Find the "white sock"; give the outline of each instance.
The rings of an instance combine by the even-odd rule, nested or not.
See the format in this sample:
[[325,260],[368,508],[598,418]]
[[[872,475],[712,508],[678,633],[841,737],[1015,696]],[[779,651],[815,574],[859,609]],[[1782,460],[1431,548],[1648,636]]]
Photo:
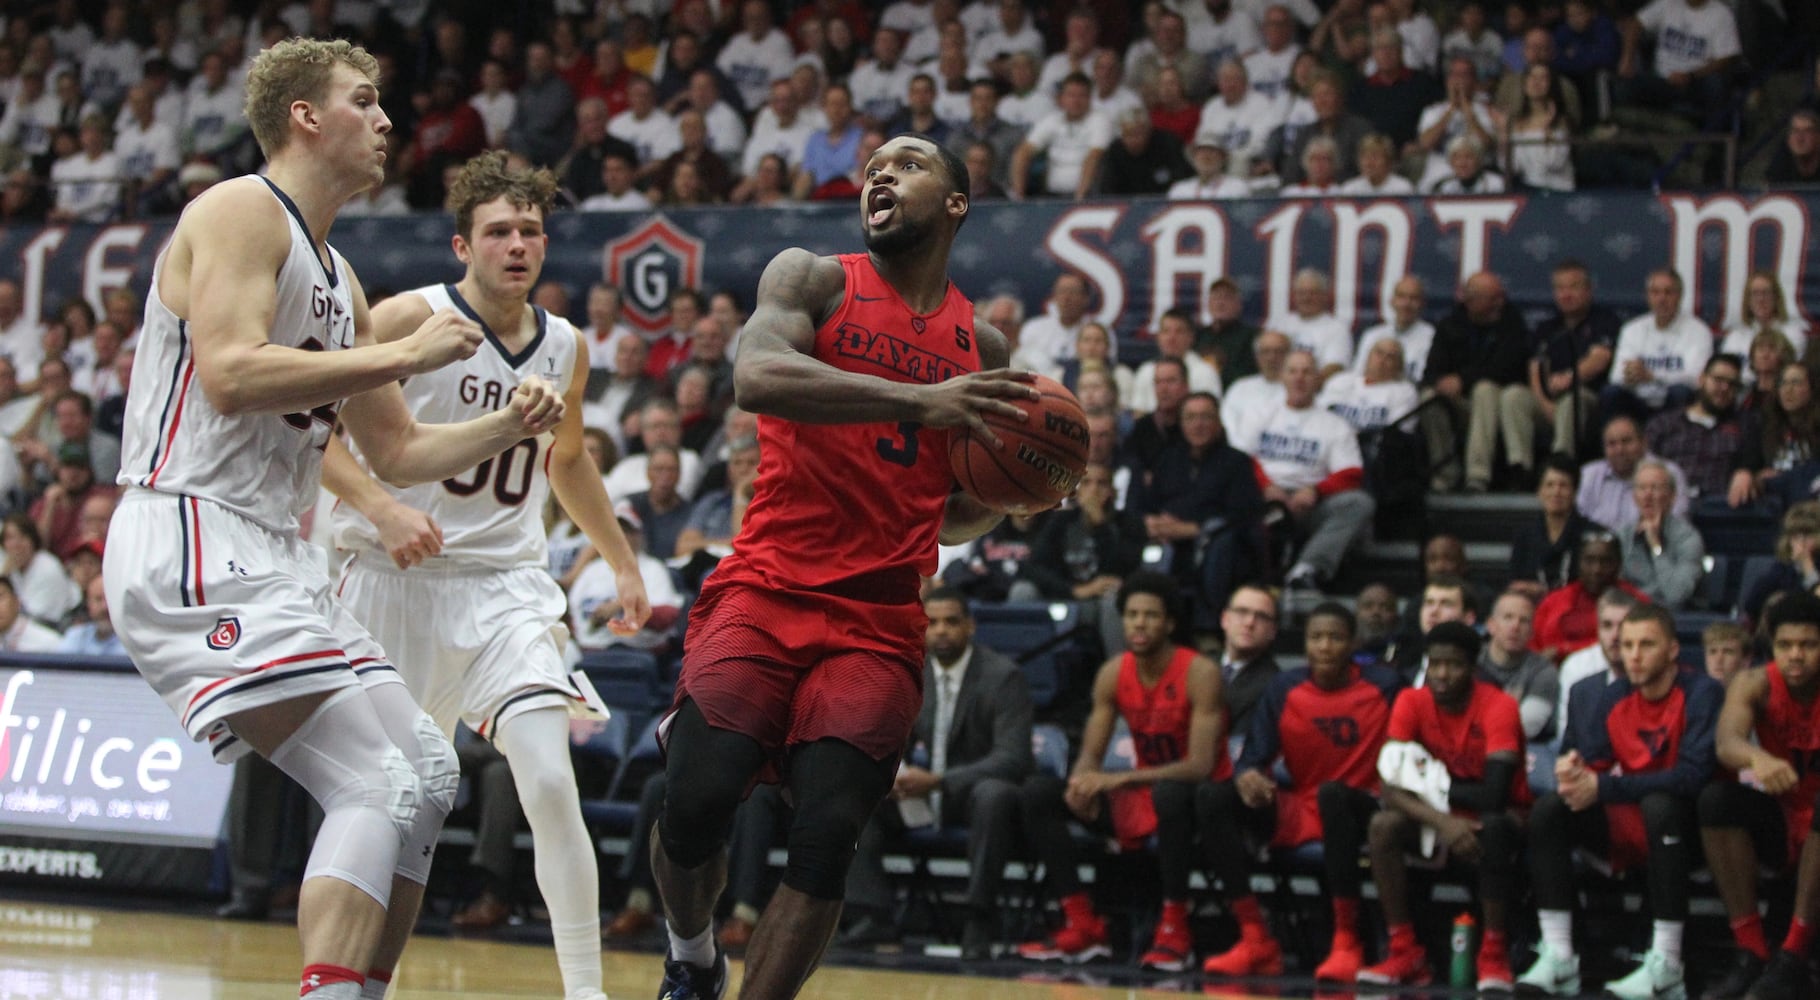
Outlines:
[[1670,959],[1677,965],[1682,962],[1682,950],[1684,925],[1682,921],[1655,920],[1653,924],[1653,934],[1652,949]]
[[1575,956],[1572,938],[1572,913],[1568,911],[1542,909],[1538,913],[1540,927],[1544,942],[1555,956],[1563,958]]
[[389,981],[381,980],[369,976],[359,995],[359,1000],[385,1000],[390,983]]
[[691,938],[681,938],[672,925],[667,931],[670,943],[670,953],[672,958],[702,968],[706,968],[714,965],[715,955],[712,920],[698,935]]
[[366,995],[361,984],[349,981],[342,981],[318,987],[303,995],[308,1000],[365,1000]]
[[496,734],[494,743],[506,756],[533,839],[536,880],[550,916],[554,948],[567,996],[589,996],[601,992],[602,981],[598,884],[596,852],[581,815],[578,794],[568,751],[569,732],[567,712],[557,708],[535,710],[509,718]]

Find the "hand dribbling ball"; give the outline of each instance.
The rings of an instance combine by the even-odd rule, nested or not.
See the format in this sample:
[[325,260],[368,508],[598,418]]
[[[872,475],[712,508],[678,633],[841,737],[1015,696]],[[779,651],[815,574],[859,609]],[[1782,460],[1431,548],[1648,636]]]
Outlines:
[[1087,464],[1089,434],[1083,410],[1072,392],[1056,381],[1040,374],[1032,385],[1040,394],[1038,398],[1010,400],[1029,416],[1025,421],[995,413],[986,413],[982,419],[1006,447],[1001,451],[964,428],[951,435],[949,455],[954,476],[964,490],[985,505],[1008,514],[1032,513],[1051,507],[1074,492]]

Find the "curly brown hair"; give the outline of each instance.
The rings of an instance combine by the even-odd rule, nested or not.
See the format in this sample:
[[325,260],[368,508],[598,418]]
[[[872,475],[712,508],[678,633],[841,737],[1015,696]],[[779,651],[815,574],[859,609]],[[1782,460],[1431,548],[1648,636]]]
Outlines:
[[324,40],[304,38],[289,38],[260,53],[254,60],[246,77],[244,112],[258,145],[268,158],[283,149],[289,140],[290,107],[294,101],[321,102],[336,63],[346,64],[377,84],[379,63],[366,49],[345,40]]
[[470,238],[475,208],[500,198],[507,198],[518,208],[534,207],[547,219],[553,207],[558,186],[555,176],[547,169],[514,168],[507,152],[495,150],[479,154],[463,165],[449,189],[446,204],[455,215],[457,231],[463,238]]

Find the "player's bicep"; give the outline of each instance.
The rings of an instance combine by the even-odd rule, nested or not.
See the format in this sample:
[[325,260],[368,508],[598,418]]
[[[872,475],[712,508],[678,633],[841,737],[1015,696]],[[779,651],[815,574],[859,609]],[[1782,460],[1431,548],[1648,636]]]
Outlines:
[[790,351],[807,354],[813,350],[816,327],[823,317],[828,300],[829,274],[822,264],[830,262],[837,273],[841,267],[799,247],[780,252],[767,266],[759,282],[754,310],[744,326],[740,339],[739,362],[757,360],[768,354]]
[[[216,373],[214,363],[222,353],[255,348],[267,343],[276,308],[277,275],[290,251],[289,228],[276,201],[250,188],[237,187],[194,207],[179,225],[181,246],[173,249],[179,264],[161,285],[160,292],[175,313],[187,320],[205,387]],[[179,261],[187,253],[187,270]]]

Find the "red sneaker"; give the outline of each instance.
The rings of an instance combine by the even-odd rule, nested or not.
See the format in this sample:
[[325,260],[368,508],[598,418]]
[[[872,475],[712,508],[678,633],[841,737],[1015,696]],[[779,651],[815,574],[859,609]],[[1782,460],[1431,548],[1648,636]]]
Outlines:
[[1356,975],[1356,982],[1381,985],[1426,986],[1433,981],[1434,976],[1423,949],[1419,947],[1405,950],[1393,950],[1385,960],[1375,965],[1359,970]]
[[1314,971],[1317,982],[1333,982],[1352,983],[1358,981],[1358,975],[1364,963],[1364,954],[1362,945],[1354,936],[1336,937],[1329,954]]
[[1282,975],[1284,966],[1280,947],[1273,937],[1265,935],[1254,939],[1242,937],[1240,941],[1224,953],[1210,957],[1203,964],[1203,972],[1209,976],[1237,977]]
[[1477,960],[1478,979],[1476,988],[1481,992],[1512,992],[1514,988],[1514,978],[1507,952],[1502,948],[1481,947]]
[[1140,958],[1140,967],[1147,969],[1169,972],[1180,972],[1190,970],[1192,961],[1192,937],[1185,923],[1164,919],[1157,924],[1150,949]]
[[1096,915],[1085,919],[1070,917],[1065,925],[1048,938],[1037,942],[1029,942],[1018,946],[1016,952],[1021,958],[1038,961],[1059,961],[1070,964],[1080,964],[1097,959],[1110,957],[1111,953],[1103,919]]

